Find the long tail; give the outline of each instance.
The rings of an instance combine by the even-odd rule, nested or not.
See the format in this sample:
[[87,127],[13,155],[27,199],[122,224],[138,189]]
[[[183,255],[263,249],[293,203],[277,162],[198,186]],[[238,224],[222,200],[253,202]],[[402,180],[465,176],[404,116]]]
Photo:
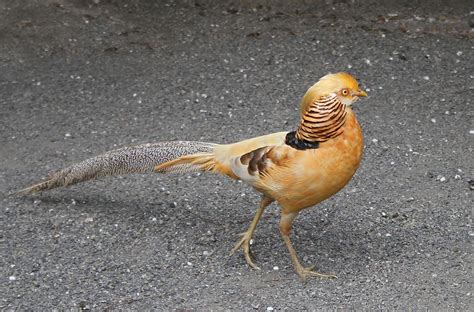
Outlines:
[[[167,172],[187,172],[203,170],[213,170],[215,164],[214,159],[214,149],[217,144],[200,142],[179,141],[173,142],[164,142],[152,144],[145,144],[117,149],[72,165],[53,174],[43,182],[38,183],[19,191],[12,195],[24,195],[55,188],[68,186],[82,182],[108,176],[136,173]],[[175,163],[179,159],[179,164]],[[170,166],[166,166],[169,162]]]

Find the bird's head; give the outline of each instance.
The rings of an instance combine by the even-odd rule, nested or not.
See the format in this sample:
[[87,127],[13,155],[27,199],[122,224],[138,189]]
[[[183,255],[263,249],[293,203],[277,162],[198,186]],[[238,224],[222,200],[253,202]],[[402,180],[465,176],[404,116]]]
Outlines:
[[337,96],[342,103],[349,107],[361,97],[367,96],[366,92],[360,89],[358,83],[354,77],[347,73],[343,72],[332,74],[328,74],[324,76],[308,90],[303,98],[301,105],[301,112],[304,114],[310,105],[322,97],[334,94]]

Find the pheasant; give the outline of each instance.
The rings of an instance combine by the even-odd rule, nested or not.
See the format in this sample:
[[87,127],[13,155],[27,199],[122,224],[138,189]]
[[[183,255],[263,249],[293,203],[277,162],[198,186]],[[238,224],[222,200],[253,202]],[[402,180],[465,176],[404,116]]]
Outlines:
[[274,133],[231,144],[221,144],[187,141],[164,142],[151,144],[145,144],[117,149],[72,165],[53,174],[44,181],[17,192],[22,195],[74,184],[107,176],[134,173],[179,173],[199,171],[211,171],[244,181],[262,194],[259,207],[248,229],[243,233],[231,253],[242,250],[248,265],[253,268],[258,269],[251,255],[250,243],[258,223],[266,207],[275,201],[281,205],[280,233],[285,243],[295,270],[303,280],[310,277],[321,277],[332,278],[336,275],[316,272],[312,267],[304,267],[300,262],[290,239],[290,233],[293,221],[301,210],[316,205],[341,190],[350,180],[360,164],[363,148],[363,138],[361,130],[351,106],[361,97],[367,96],[366,92],[360,89],[356,80],[348,73],[341,72],[326,75],[308,89],[301,102],[301,119],[298,127],[295,131]]

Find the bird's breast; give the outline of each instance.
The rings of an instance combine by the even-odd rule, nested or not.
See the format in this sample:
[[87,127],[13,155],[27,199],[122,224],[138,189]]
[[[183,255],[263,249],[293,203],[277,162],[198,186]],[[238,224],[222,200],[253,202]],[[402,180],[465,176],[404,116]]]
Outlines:
[[319,148],[307,150],[298,151],[288,168],[288,173],[286,178],[281,183],[281,192],[275,196],[285,210],[289,212],[295,212],[314,205],[328,198],[343,188],[351,179],[359,166],[361,159],[363,147],[363,139],[360,127],[352,111],[348,110],[347,119],[342,133],[337,137],[325,142],[321,143]]

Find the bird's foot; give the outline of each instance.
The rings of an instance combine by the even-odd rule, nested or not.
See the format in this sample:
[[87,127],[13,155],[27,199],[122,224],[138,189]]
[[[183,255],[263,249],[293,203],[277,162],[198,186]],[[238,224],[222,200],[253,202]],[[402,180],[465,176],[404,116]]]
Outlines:
[[306,267],[300,266],[296,268],[296,271],[303,281],[307,281],[305,280],[312,277],[324,278],[328,278],[333,279],[331,278],[336,278],[338,277],[334,274],[330,273],[321,273],[314,271],[313,272],[314,266]]
[[231,251],[230,255],[233,255],[237,250],[242,249],[243,252],[246,260],[247,264],[254,269],[255,269],[259,270],[260,268],[254,263],[252,255],[250,249],[250,242],[252,238],[252,233],[246,232],[239,234],[243,237],[236,244],[232,250]]

